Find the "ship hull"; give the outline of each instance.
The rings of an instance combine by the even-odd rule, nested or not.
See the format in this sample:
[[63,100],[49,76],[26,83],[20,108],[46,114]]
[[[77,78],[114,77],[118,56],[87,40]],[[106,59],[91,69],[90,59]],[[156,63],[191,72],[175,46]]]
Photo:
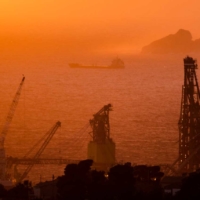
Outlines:
[[100,66],[90,65],[92,66],[88,65],[82,65],[74,63],[69,63],[69,67],[72,68],[82,68],[97,69],[121,69],[125,67],[121,67],[115,66],[117,67],[113,66]]

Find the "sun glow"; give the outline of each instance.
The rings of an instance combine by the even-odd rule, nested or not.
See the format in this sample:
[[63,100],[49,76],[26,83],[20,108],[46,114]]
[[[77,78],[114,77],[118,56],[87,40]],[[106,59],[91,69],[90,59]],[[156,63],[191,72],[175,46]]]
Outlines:
[[[178,29],[183,28],[191,31],[194,38],[199,38],[200,29],[197,25],[200,18],[198,10],[200,3],[192,0],[189,5],[187,0],[177,1],[167,0],[161,1],[157,0],[151,1],[152,0],[141,1],[137,0],[133,1],[129,0],[119,1],[109,0],[105,2],[98,0],[95,1],[89,0],[84,1],[80,0],[57,0],[37,0],[33,1],[17,0],[0,1],[0,19],[1,33],[0,31],[1,40],[5,41],[5,37],[9,38],[8,41],[18,41],[22,46],[17,44],[16,47],[23,50],[23,43],[30,45],[34,45],[39,40],[43,47],[49,46],[62,48],[64,45],[68,50],[75,51],[83,51],[83,49],[90,49],[97,52],[102,51],[126,52],[138,49],[152,41],[168,34],[176,32]],[[8,42],[7,46],[11,45],[11,50],[13,45]]]

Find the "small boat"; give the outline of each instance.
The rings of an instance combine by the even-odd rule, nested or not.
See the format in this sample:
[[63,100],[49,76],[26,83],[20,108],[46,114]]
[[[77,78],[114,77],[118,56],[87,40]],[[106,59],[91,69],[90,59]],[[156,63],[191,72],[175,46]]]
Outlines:
[[82,65],[78,63],[69,63],[69,66],[72,68],[86,68],[97,69],[95,68],[104,69],[114,69],[118,68],[117,69],[121,68],[125,68],[124,62],[120,59],[118,57],[116,58],[112,61],[110,65],[106,66],[96,65]]

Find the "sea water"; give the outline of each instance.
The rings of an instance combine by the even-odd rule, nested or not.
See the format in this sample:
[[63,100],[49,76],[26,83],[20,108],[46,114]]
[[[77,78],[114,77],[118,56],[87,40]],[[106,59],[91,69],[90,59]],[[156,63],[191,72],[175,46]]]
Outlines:
[[[21,62],[1,64],[0,73],[0,114],[1,130],[5,122],[5,120],[17,89],[23,76],[25,76],[25,80],[17,107],[13,116],[13,119],[6,136],[5,145],[7,155],[20,158],[24,156],[35,143],[54,126],[57,121],[61,121],[61,127],[57,131],[41,156],[43,158],[64,158],[76,160],[81,160],[87,158],[87,144],[91,139],[89,121],[103,106],[109,103],[113,104],[113,109],[110,113],[110,135],[116,144],[116,158],[118,162],[131,162],[137,164],[149,164],[153,165],[166,163],[171,164],[178,156],[178,121],[180,112],[181,94],[184,74],[183,67],[183,60],[174,60],[174,62],[151,60],[134,60],[129,59],[125,64],[127,66],[123,69],[74,69],[69,67],[67,61],[43,62],[38,61],[26,63]],[[49,165],[39,165],[34,167],[29,174],[28,178],[33,178],[37,181],[42,180],[50,180],[53,173],[55,176],[62,175],[65,166]],[[42,144],[38,144],[36,151]],[[199,71],[196,76],[200,76]]]

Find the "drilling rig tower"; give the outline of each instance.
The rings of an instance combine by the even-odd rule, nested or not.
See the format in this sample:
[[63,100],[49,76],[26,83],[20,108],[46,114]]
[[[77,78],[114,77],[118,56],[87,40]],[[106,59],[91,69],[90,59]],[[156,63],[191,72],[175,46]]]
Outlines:
[[200,93],[196,73],[197,65],[197,61],[192,58],[187,56],[184,60],[184,84],[182,88],[181,111],[178,126],[179,124],[179,157],[178,161],[179,167],[179,172],[184,173],[189,173],[194,171],[200,167]]

